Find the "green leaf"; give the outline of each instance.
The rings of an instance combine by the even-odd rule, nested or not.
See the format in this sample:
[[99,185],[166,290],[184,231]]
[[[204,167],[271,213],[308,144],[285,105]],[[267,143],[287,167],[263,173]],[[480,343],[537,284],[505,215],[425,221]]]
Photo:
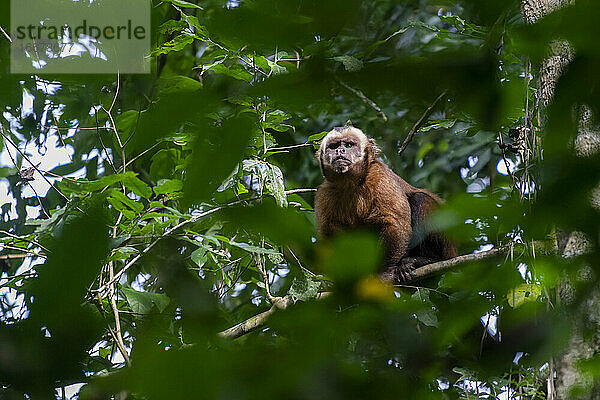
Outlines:
[[180,150],[172,148],[173,149],[162,149],[155,153],[151,158],[152,162],[150,166],[150,179],[155,182],[172,177],[178,161],[179,151]]
[[457,120],[455,119],[449,119],[447,120],[439,120],[429,125],[422,127],[417,131],[420,132],[426,132],[435,129],[446,129],[451,128],[455,124]]
[[61,181],[57,182],[60,188],[69,193],[87,193],[102,190],[114,184],[128,180],[137,179],[135,172],[128,171],[125,173],[109,175],[95,181],[79,180],[68,180],[64,179]]
[[157,55],[166,54],[173,52],[179,51],[181,50],[194,41],[194,37],[188,34],[182,34],[169,41],[164,43],[152,51],[152,55],[157,56]]
[[431,304],[430,297],[430,293],[429,289],[425,288],[417,288],[417,290],[412,294],[411,298],[412,298],[419,301]]
[[285,192],[285,185],[282,171],[276,166],[264,161],[252,159],[250,160],[244,160],[242,164],[243,171],[255,173],[257,176],[258,174],[259,182],[266,188],[268,192],[274,196],[280,207],[287,207],[287,198]]
[[294,278],[294,279],[288,293],[293,299],[295,301],[306,301],[315,298],[318,293],[320,286],[320,282],[314,281],[308,278],[307,276],[302,279]]
[[422,309],[415,312],[415,314],[418,320],[422,323],[427,326],[434,327],[438,327],[439,323],[436,313],[434,310],[429,308],[430,309]]
[[507,298],[508,302],[511,307],[516,308],[527,302],[534,302],[538,300],[542,295],[542,286],[537,284],[521,284],[507,294]]
[[342,56],[333,57],[335,58],[333,59],[342,63],[348,72],[356,72],[362,69],[363,67],[363,62],[360,60],[352,56],[346,55]]
[[113,255],[110,256],[107,261],[122,260],[124,260],[130,257],[132,255],[137,254],[140,252],[135,248],[127,246],[123,247],[119,248],[114,251]]
[[199,267],[203,267],[206,262],[208,258],[207,253],[207,249],[202,246],[192,252],[191,256],[191,260]]
[[203,8],[197,5],[187,1],[181,0],[162,0],[165,2],[171,3],[177,6],[187,8],[192,8],[203,9]]
[[198,80],[183,76],[179,76],[161,78],[158,83],[159,89],[162,94],[170,95],[178,93],[193,93],[197,92],[202,89],[203,85]]
[[125,288],[122,290],[132,311],[139,314],[148,314],[156,306],[159,312],[163,312],[170,302],[170,298],[163,294],[136,291],[136,290],[129,288]]
[[185,29],[188,25],[185,21],[179,20],[167,20],[167,21],[160,25],[158,29],[158,33],[165,35],[172,34],[176,32],[180,32]]
[[98,349],[99,355],[99,356],[103,358],[107,358],[112,355],[112,353],[111,349],[103,348],[102,347]]
[[217,189],[218,192],[222,192],[228,189],[236,187],[236,186],[239,182],[239,165],[236,165],[235,169],[232,172],[223,182]]
[[115,122],[119,133],[120,138],[124,143],[130,135],[135,131],[139,117],[139,112],[135,110],[131,110],[124,112],[117,117]]
[[186,22],[190,28],[194,28],[195,29],[195,33],[201,36],[197,38],[201,40],[208,36],[208,32],[207,32],[205,27],[200,24],[198,18],[195,16],[188,15],[184,13],[182,10],[180,14],[182,19],[182,20]]
[[417,162],[423,159],[427,153],[433,149],[435,147],[433,143],[428,142],[426,143],[420,147],[415,157],[415,162]]
[[166,179],[161,181],[157,186],[153,188],[154,193],[157,195],[172,193],[182,190],[183,184],[181,180],[173,179]]
[[8,176],[13,175],[17,173],[17,169],[16,168],[4,167],[0,167],[0,178],[3,178]]
[[123,180],[124,185],[134,193],[137,195],[147,199],[152,196],[152,190],[146,183],[142,181],[133,174],[126,174]]
[[316,134],[314,134],[308,137],[307,142],[317,142],[321,140],[322,138],[326,136],[328,132],[326,131],[321,132]]
[[231,245],[242,249],[248,252],[258,254],[270,254],[277,255],[281,253],[273,249],[270,249],[252,245],[246,243],[236,242],[230,240],[229,243]]
[[112,198],[124,204],[134,211],[139,213],[143,208],[143,204],[137,201],[131,199],[125,195],[120,191],[116,189],[112,189],[110,193],[109,202]]
[[232,64],[230,67],[226,66],[222,63],[217,63],[208,67],[204,67],[205,70],[210,70],[214,72],[223,74],[231,77],[238,80],[242,80],[248,82],[252,80],[253,76],[250,72],[245,69],[242,65],[238,64]]
[[287,69],[284,67],[277,64],[277,63],[267,59],[267,64],[271,71],[272,71],[273,75],[277,75],[287,73]]

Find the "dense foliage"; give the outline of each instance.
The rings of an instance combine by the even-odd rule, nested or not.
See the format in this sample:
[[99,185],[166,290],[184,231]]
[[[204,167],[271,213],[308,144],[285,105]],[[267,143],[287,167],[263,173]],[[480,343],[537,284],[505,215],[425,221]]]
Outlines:
[[[193,4],[181,0],[153,1],[153,73],[149,75],[11,75],[6,62],[0,70],[2,139],[0,249],[0,398],[62,398],[82,386],[79,398],[242,398],[494,398],[501,395],[544,399],[549,375],[575,327],[593,338],[598,324],[586,311],[597,286],[599,213],[587,199],[599,179],[598,156],[577,159],[571,148],[577,129],[576,104],[598,109],[597,6],[585,0],[532,26],[524,25],[518,2],[462,1],[214,1]],[[426,187],[445,198],[448,206],[435,217],[457,243],[461,254],[507,246],[500,256],[459,266],[439,276],[406,285],[386,286],[375,277],[380,258],[376,237],[352,231],[329,243],[315,242],[313,191],[322,179],[313,152],[326,131],[349,121],[377,140],[387,164],[414,186]],[[577,52],[548,109],[541,106],[536,93],[537,71],[550,43],[557,37],[570,40]],[[590,247],[584,255],[565,259],[560,252],[560,233],[575,230],[587,235]],[[235,338],[218,333],[267,310],[271,316],[253,332]],[[600,378],[599,357],[591,355],[581,367],[590,383]],[[396,153],[412,128],[417,132],[401,156]],[[1,7],[0,26],[8,26],[8,6]],[[10,43],[2,38],[0,53],[8,61]],[[57,152],[68,157],[58,165],[49,161]],[[561,298],[561,288],[568,286],[570,301]]]

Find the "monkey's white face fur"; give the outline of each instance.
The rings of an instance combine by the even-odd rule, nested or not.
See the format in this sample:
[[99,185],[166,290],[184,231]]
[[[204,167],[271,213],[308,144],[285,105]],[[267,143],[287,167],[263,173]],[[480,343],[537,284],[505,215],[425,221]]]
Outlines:
[[361,130],[354,127],[346,126],[347,127],[335,128],[328,133],[322,141],[317,154],[323,173],[327,167],[337,174],[344,174],[350,170],[351,166],[363,160],[365,156],[365,150],[369,143],[369,139]]

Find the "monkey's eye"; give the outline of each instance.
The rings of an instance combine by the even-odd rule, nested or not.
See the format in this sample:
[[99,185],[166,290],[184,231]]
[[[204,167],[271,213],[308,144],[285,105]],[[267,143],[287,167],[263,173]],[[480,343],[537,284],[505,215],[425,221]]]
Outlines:
[[354,143],[350,142],[346,142],[345,145],[346,148],[349,148],[354,146]]
[[327,147],[330,149],[335,149],[339,147],[340,143],[338,142],[333,142],[335,143],[330,143]]

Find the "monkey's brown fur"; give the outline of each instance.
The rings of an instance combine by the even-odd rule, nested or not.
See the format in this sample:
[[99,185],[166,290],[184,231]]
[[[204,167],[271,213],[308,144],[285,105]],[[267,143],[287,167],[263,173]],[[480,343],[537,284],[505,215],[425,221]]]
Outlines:
[[381,277],[386,280],[401,281],[410,280],[412,272],[416,267],[433,262],[454,257],[458,254],[455,247],[442,233],[432,232],[426,223],[426,216],[442,202],[437,196],[426,190],[413,187],[388,168],[378,157],[380,151],[373,139],[369,139],[361,130],[349,126],[335,128],[325,136],[316,154],[325,180],[318,188],[315,199],[315,210],[319,236],[325,238],[329,237],[342,230],[355,228],[376,229],[385,245],[385,257]]

